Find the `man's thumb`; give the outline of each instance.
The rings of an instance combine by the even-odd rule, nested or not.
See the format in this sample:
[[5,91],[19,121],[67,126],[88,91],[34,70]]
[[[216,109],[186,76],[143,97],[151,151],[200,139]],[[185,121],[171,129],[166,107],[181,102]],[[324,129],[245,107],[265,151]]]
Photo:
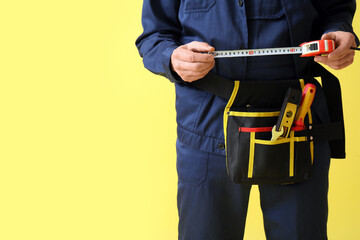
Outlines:
[[192,43],[187,44],[187,48],[192,51],[197,52],[210,52],[215,50],[214,47],[210,46],[208,43],[204,42],[192,41],[194,42],[190,42]]
[[326,33],[322,35],[321,40],[335,40],[336,37],[334,33]]
[[322,36],[322,40],[331,40],[335,41],[335,43],[336,47],[334,51],[328,54],[328,58],[333,60],[334,59],[338,59],[344,56],[344,50],[347,48],[344,45],[337,41],[339,39],[336,34],[337,33],[331,32],[329,33],[327,33]]

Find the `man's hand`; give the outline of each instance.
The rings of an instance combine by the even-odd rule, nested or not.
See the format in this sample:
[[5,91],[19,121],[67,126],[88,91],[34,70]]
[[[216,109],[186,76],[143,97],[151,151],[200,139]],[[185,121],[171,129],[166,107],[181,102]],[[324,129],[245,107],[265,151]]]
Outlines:
[[184,81],[188,82],[192,82],[202,78],[214,67],[215,63],[214,56],[210,54],[206,54],[207,52],[211,52],[215,50],[215,48],[204,42],[193,41],[193,42],[180,46],[174,50],[171,56],[171,67]]
[[338,31],[332,32],[327,33],[322,36],[322,40],[335,40],[336,49],[332,52],[326,56],[317,56],[314,58],[315,62],[322,63],[336,70],[342,69],[352,64],[353,62],[355,53],[354,50],[351,50],[350,47],[356,47],[355,38],[353,34],[349,32]]

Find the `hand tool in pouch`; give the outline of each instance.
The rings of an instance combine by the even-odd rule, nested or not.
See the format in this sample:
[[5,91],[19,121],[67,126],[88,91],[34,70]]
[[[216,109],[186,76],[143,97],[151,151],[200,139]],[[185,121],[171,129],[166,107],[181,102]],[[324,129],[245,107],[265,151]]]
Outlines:
[[299,105],[301,98],[301,91],[291,88],[289,88],[286,94],[276,125],[273,127],[272,132],[272,136],[271,141],[274,141],[280,138],[287,138],[296,115],[297,109]]
[[310,105],[311,106],[314,99],[316,90],[316,86],[312,84],[308,83],[309,84],[306,84],[303,90],[302,96],[299,109],[295,118],[294,125],[298,127],[303,127],[304,125],[304,119],[306,115],[310,109]]

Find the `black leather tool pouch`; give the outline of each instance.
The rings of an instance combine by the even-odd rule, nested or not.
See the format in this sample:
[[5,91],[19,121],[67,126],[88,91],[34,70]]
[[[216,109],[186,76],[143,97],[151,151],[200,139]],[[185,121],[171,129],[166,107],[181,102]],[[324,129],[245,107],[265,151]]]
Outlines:
[[272,133],[272,129],[277,122],[280,111],[286,92],[289,87],[301,90],[305,84],[303,80],[282,80],[280,81],[273,81],[235,82],[233,91],[224,113],[224,131],[226,142],[226,147],[227,167],[229,175],[233,181],[237,183],[258,184],[288,184],[305,180],[310,176],[311,169],[313,161],[313,143],[309,133],[309,126],[311,126],[311,111],[307,115],[305,127],[293,127],[287,137],[271,141]]

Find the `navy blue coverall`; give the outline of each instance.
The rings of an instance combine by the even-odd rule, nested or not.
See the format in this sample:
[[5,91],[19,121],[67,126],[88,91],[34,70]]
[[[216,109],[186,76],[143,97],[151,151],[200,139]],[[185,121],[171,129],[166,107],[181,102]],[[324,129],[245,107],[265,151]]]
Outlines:
[[[349,0],[144,0],[142,20],[144,31],[136,42],[146,68],[152,72],[166,77],[176,85],[177,131],[178,136],[177,147],[179,233],[179,239],[190,240],[234,240],[243,238],[250,186],[232,183],[227,176],[226,169],[222,116],[227,101],[193,87],[181,80],[170,68],[170,58],[172,53],[178,46],[194,41],[206,42],[218,50],[229,50],[297,46],[304,42],[320,39],[323,33],[335,31],[353,32],[352,21],[355,10],[355,1]],[[316,142],[314,149],[314,169],[312,177],[305,182],[288,185],[259,185],[261,202],[267,239],[276,240],[318,240],[327,239],[326,229],[328,208],[327,203],[328,181],[328,172],[330,159],[328,142]],[[215,67],[211,71],[226,78],[234,80],[264,80],[298,78],[305,75],[312,58],[301,58],[296,55],[217,59]],[[319,85],[312,109],[314,122],[328,121],[326,101]]]

